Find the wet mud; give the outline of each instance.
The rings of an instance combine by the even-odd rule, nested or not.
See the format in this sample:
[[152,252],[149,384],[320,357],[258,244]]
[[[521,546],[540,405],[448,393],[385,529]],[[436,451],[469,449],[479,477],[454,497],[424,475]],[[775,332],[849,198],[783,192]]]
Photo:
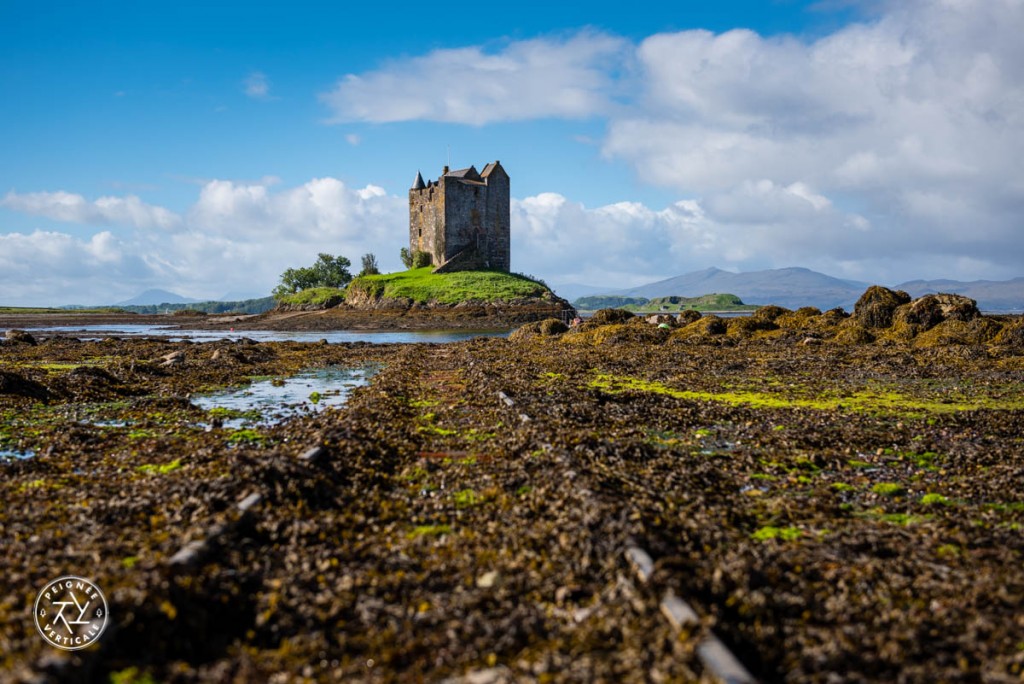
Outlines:
[[[695,646],[711,629],[760,681],[1020,681],[1024,667],[1024,355],[1013,320],[959,327],[952,320],[905,333],[915,320],[889,316],[886,329],[836,315],[780,311],[739,323],[703,319],[665,328],[609,313],[575,331],[540,325],[513,336],[439,345],[394,345],[45,339],[0,345],[0,452],[25,454],[0,461],[0,561],[6,589],[0,596],[0,668],[5,679],[71,681],[697,681],[706,676]],[[368,385],[353,389],[345,407],[298,414],[273,425],[235,427],[191,401],[198,394],[318,368],[360,368],[381,367]],[[105,591],[113,623],[98,646],[65,655],[44,644],[31,619],[34,597],[47,581],[67,573],[88,577]],[[676,633],[658,609],[666,590],[685,598],[698,611],[701,626]],[[644,548],[655,561],[650,582],[637,583],[623,554],[629,546]],[[179,563],[181,548],[202,539],[204,552]],[[243,513],[236,504],[255,492],[260,501]],[[923,337],[940,325],[951,338]]]

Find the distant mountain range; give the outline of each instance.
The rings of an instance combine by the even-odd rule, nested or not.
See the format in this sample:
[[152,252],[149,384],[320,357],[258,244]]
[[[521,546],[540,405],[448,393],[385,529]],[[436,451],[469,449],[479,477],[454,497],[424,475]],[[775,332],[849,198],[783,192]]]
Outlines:
[[[601,294],[653,298],[677,295],[691,297],[714,293],[729,293],[737,295],[747,304],[774,304],[793,309],[803,306],[812,306],[825,310],[836,307],[852,310],[855,303],[871,283],[840,279],[804,268],[784,268],[734,274],[714,267],[631,288],[616,290],[601,289],[583,285],[573,285],[571,289],[588,295]],[[976,300],[980,309],[987,311],[1024,311],[1024,277],[1006,281],[985,281],[963,282],[950,280],[914,281],[896,285],[894,289],[903,289],[915,297],[930,293],[941,292],[962,294]]]
[[180,304],[195,303],[199,300],[184,297],[175,293],[169,291],[158,289],[149,289],[130,299],[118,302],[113,306],[140,306],[166,304]]

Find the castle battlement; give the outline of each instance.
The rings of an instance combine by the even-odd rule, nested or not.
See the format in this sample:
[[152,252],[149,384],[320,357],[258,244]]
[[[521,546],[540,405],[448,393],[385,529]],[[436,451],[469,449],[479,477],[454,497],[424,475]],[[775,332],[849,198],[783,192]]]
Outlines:
[[480,173],[473,167],[451,171],[446,165],[439,179],[425,182],[419,171],[409,193],[410,227],[410,250],[429,253],[436,271],[493,269],[510,272],[510,178],[499,162],[488,163]]

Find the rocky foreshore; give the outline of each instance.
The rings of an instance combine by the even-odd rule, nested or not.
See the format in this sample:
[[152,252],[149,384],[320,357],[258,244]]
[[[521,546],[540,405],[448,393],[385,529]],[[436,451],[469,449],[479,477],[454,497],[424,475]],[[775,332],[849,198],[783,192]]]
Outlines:
[[[234,341],[195,343],[149,339],[13,339],[0,345],[0,523],[7,600],[0,602],[0,667],[7,681],[624,681],[696,681],[709,674],[700,646],[711,633],[760,681],[1018,681],[1024,672],[1019,596],[1024,595],[1024,450],[1024,343],[1020,319],[977,316],[966,301],[940,297],[911,300],[895,291],[868,292],[853,314],[772,308],[745,319],[648,320],[609,310],[571,331],[557,320],[530,324],[509,339],[485,338],[450,344],[385,345]],[[370,386],[355,390],[345,408],[300,415],[276,424],[238,426],[227,413],[198,408],[195,394],[315,367],[379,366]],[[86,576],[105,592],[112,624],[97,647],[64,654],[43,643],[29,610],[42,586],[62,575]],[[684,598],[699,621],[678,630],[662,613],[667,595]]]

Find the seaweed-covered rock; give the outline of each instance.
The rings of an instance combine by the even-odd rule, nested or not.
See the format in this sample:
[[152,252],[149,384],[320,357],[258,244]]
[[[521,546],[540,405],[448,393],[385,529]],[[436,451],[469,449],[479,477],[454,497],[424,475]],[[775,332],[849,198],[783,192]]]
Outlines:
[[625,323],[631,319],[636,318],[634,313],[621,309],[608,308],[596,311],[586,323],[596,326]]
[[24,377],[16,373],[0,370],[0,394],[13,395],[39,400],[45,400],[49,398],[50,394],[46,387],[35,381]]
[[557,319],[546,319],[524,325],[514,331],[509,337],[510,340],[515,341],[527,339],[539,336],[547,337],[560,335],[568,331],[569,327],[563,322]]
[[790,310],[780,306],[772,305],[767,305],[759,308],[754,312],[750,318],[762,321],[773,322],[780,317],[791,312]]
[[922,332],[930,329],[947,320],[966,322],[979,318],[981,315],[974,300],[961,295],[951,294],[935,294],[922,296],[897,311],[896,318],[910,325],[915,326],[917,330]]
[[5,334],[5,340],[9,343],[13,343],[33,345],[37,345],[37,341],[31,334],[26,331],[18,329],[8,329]]
[[996,344],[1017,347],[1024,347],[1024,318],[1017,318],[1016,320],[1003,326],[1003,328],[995,337],[992,341]]
[[672,333],[672,337],[676,339],[710,338],[724,335],[729,331],[725,321],[720,317],[713,315],[708,315],[700,318],[682,328],[678,329]]
[[630,343],[645,344],[659,344],[665,341],[670,334],[669,330],[650,325],[642,318],[634,317],[623,323],[596,326],[592,323],[584,324],[577,333],[565,336],[566,342],[579,343],[587,343],[597,345]]
[[734,318],[729,320],[727,326],[729,334],[743,337],[752,335],[757,332],[776,330],[780,327],[773,320],[767,317],[763,318],[754,315]]
[[686,326],[696,321],[701,319],[702,315],[699,311],[693,310],[683,310],[677,316],[677,326],[681,327]]
[[862,325],[868,328],[887,328],[892,325],[894,313],[899,306],[910,303],[911,299],[909,294],[900,290],[895,291],[881,286],[870,286],[855,304],[854,315]]
[[1002,326],[993,320],[979,317],[973,320],[965,321],[954,319],[945,320],[918,335],[914,341],[914,346],[923,347],[943,346],[956,344],[965,345],[980,345],[990,343],[1002,330]]
[[832,339],[833,343],[844,345],[856,345],[869,344],[875,341],[874,335],[863,325],[857,319],[851,318],[840,325],[837,333]]

